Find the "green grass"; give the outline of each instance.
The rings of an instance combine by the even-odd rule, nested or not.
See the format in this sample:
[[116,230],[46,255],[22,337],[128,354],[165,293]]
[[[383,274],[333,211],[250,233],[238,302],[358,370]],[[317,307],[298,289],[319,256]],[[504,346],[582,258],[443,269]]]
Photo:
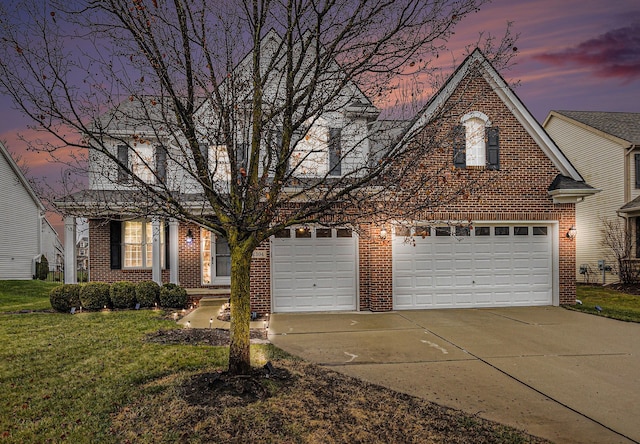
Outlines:
[[[0,435],[10,442],[116,442],[109,432],[112,415],[133,400],[143,396],[145,383],[166,375],[186,371],[223,369],[228,359],[228,347],[177,346],[153,344],[143,341],[144,334],[163,328],[175,328],[175,323],[160,318],[162,311],[142,310],[143,311],[85,313],[77,314],[39,313],[2,315],[0,326],[0,390]],[[253,346],[254,353],[269,354],[269,346]]]
[[48,310],[52,308],[49,301],[49,290],[61,284],[58,282],[48,282],[37,280],[5,280],[0,282],[0,312],[14,312],[22,310]]
[[[577,299],[581,301],[582,305],[569,306],[568,308],[579,311],[620,320],[635,322],[640,322],[640,296],[620,292],[610,288],[598,286],[578,285],[576,293]],[[600,307],[602,311],[596,310],[596,306]]]

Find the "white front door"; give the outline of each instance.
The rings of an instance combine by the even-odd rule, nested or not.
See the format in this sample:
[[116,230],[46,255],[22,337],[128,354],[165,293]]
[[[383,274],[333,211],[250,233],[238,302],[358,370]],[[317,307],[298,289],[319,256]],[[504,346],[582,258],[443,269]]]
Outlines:
[[298,227],[284,230],[271,239],[271,269],[273,312],[341,311],[356,310],[357,282],[357,239],[355,233],[346,228]]
[[427,228],[423,233],[409,237],[396,234],[393,238],[393,275],[394,309],[401,309],[546,305],[551,305],[553,298],[552,226],[540,224],[516,225],[498,225],[475,226],[471,229],[456,227]]

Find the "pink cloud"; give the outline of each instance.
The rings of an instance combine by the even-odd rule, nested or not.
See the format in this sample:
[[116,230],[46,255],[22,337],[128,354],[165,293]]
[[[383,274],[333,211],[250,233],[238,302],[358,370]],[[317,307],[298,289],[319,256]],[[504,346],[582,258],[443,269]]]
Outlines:
[[612,30],[595,38],[586,40],[576,46],[555,52],[546,52],[534,57],[540,61],[555,65],[571,64],[589,68],[595,76],[606,78],[619,78],[629,82],[640,78],[640,22],[624,27]]

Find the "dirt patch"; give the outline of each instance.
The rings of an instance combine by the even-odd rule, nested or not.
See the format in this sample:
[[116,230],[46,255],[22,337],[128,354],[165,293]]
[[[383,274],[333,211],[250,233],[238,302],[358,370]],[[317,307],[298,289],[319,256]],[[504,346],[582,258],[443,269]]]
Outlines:
[[606,287],[628,294],[635,295],[640,295],[640,285],[636,284],[628,284],[614,283],[616,284],[611,284]]
[[[146,341],[154,343],[167,344],[207,345],[214,346],[228,346],[230,342],[230,337],[229,330],[220,328],[210,329],[183,328],[183,329],[162,330],[146,335]],[[250,329],[250,339],[254,342],[266,341],[267,338],[266,333],[263,329]]]
[[143,395],[114,414],[111,431],[117,442],[281,443],[386,443],[542,443],[546,441],[508,427],[359,380],[310,363],[289,359],[273,360],[274,373],[262,368],[254,369],[252,374],[245,378],[230,377],[214,372],[174,375],[146,384]]

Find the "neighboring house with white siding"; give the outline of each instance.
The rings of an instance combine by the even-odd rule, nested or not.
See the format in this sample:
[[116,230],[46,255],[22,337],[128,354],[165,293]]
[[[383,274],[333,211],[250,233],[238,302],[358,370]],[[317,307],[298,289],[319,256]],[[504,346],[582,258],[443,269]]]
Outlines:
[[0,280],[32,279],[35,273],[35,264],[39,259],[41,255],[45,255],[50,264],[50,268],[61,262],[63,255],[62,246],[56,232],[45,217],[46,210],[39,198],[6,148],[0,142],[0,225],[2,229],[0,233]]
[[615,273],[615,263],[608,249],[602,245],[603,235],[603,219],[615,220],[623,217],[633,235],[632,258],[640,258],[640,113],[576,111],[551,111],[543,124],[544,128],[575,167],[580,171],[586,182],[602,191],[576,206],[576,275],[579,281],[586,281],[603,283],[603,273],[598,261],[605,260],[605,266],[612,265],[612,270],[604,275],[605,282],[612,282],[618,279]]

